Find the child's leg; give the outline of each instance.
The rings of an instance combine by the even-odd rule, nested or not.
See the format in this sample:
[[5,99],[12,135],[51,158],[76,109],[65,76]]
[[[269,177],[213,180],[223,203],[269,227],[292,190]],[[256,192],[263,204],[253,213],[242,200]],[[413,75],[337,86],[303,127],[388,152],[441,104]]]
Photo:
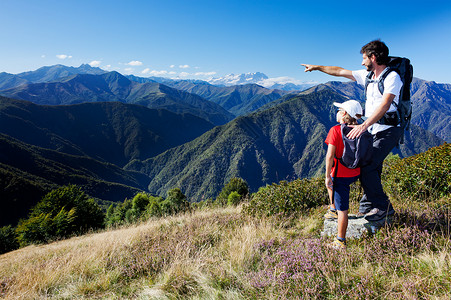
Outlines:
[[337,209],[338,213],[338,230],[337,237],[341,239],[345,239],[347,227],[348,227],[348,218],[349,200],[350,184],[357,180],[357,177],[346,178],[346,177],[342,178],[338,177],[334,179],[334,193],[335,205]]
[[328,193],[329,197],[329,199],[330,209],[336,210],[334,209],[336,209],[335,204],[333,200],[333,190],[329,188],[327,188]]
[[346,211],[338,211],[338,230],[337,237],[344,239],[346,238],[346,232],[348,224],[348,210],[344,210]]

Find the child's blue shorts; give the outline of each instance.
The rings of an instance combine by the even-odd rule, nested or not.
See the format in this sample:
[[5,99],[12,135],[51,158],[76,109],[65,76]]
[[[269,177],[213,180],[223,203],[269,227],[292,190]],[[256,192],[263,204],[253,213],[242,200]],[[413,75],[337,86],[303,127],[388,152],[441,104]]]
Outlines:
[[350,184],[351,184],[356,181],[359,177],[360,176],[355,176],[357,177],[340,177],[332,178],[333,182],[334,200],[335,204],[335,208],[339,211],[345,211],[349,209],[349,202]]

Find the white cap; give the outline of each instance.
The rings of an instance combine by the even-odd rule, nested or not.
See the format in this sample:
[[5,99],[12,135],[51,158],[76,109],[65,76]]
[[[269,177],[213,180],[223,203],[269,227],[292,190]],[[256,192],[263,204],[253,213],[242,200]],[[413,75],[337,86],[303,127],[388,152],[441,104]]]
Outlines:
[[341,103],[334,102],[333,104],[338,107],[343,109],[345,111],[352,117],[355,119],[358,119],[361,118],[356,116],[357,114],[361,116],[363,115],[363,111],[361,106],[359,102],[355,100],[348,100],[347,102]]

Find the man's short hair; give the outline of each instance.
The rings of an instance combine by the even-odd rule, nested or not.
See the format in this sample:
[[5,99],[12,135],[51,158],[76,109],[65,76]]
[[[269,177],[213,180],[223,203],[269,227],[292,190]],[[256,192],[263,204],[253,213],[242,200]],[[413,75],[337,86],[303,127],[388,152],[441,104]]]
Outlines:
[[379,65],[384,65],[388,64],[389,60],[389,50],[385,43],[379,39],[370,42],[362,47],[362,48],[360,52],[362,54],[368,55],[366,56],[370,57],[375,54],[376,59],[376,63]]

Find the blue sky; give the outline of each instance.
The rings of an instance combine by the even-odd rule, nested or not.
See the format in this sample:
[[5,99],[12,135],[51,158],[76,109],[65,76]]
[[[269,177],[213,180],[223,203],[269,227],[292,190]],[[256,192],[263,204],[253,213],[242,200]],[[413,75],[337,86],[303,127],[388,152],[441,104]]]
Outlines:
[[219,77],[232,73],[262,72],[271,77],[288,77],[302,82],[307,81],[324,82],[335,79],[317,72],[305,73],[299,63],[335,65],[354,70],[361,68],[360,46],[379,37],[389,46],[392,55],[409,57],[414,65],[414,77],[445,83],[451,83],[451,49],[451,1],[297,1],[266,1],[162,0],[158,1],[74,0],[59,1],[41,0],[0,0],[0,72],[18,73],[56,64],[75,66],[86,63],[106,69],[139,76],[155,76],[205,79],[209,77]]

